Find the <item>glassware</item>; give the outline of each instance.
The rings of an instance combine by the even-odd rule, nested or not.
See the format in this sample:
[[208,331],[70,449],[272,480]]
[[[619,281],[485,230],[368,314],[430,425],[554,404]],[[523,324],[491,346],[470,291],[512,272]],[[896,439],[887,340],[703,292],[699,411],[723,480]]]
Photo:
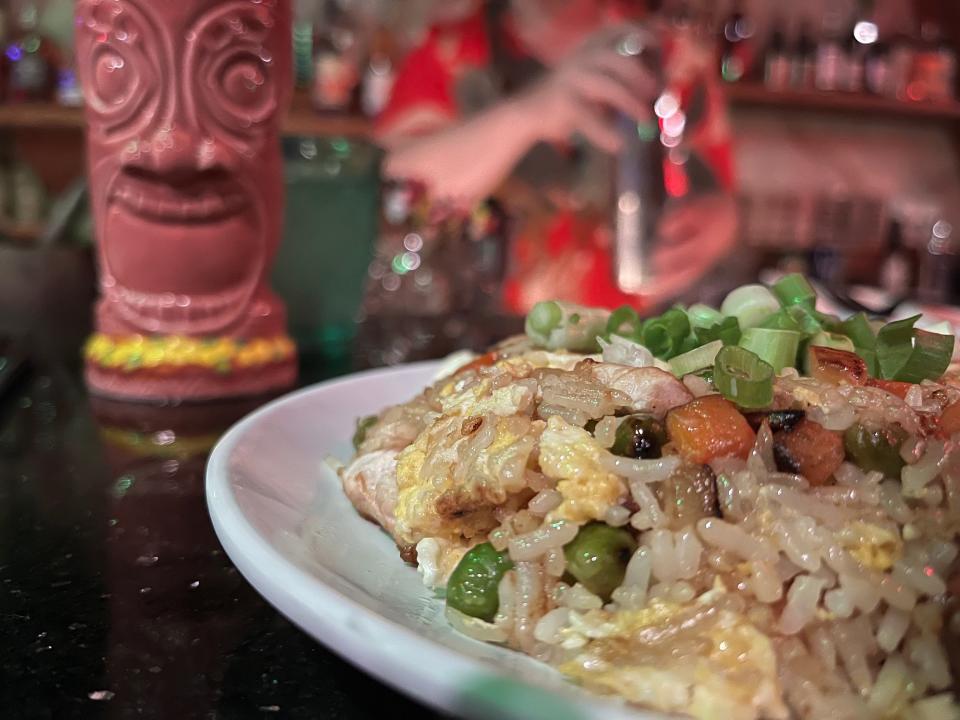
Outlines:
[[38,19],[39,13],[36,3],[26,2],[21,7],[17,17],[17,26],[6,45],[5,54],[9,66],[6,100],[10,102],[33,102],[50,100],[53,96],[61,53],[54,43],[38,32]]

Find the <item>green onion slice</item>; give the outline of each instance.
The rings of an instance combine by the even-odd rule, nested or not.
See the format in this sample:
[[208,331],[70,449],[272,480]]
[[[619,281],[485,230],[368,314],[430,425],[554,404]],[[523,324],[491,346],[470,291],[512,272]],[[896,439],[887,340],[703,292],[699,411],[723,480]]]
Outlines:
[[736,317],[727,317],[709,327],[695,327],[694,332],[699,343],[704,344],[717,340],[721,340],[724,345],[735,345],[740,341],[741,333],[739,322]]
[[704,304],[698,303],[690,306],[687,310],[687,314],[691,327],[695,328],[708,328],[720,322],[724,319],[723,315],[717,310]]
[[888,323],[877,333],[876,346],[877,363],[882,378],[917,383],[925,379],[937,379],[945,372],[951,360],[956,337],[916,329],[912,327],[921,316],[917,315],[898,321]]
[[626,338],[640,341],[640,335],[639,333],[642,322],[637,312],[631,306],[625,305],[613,310],[607,322],[606,335],[608,339],[612,335],[619,335]]
[[559,303],[555,301],[542,301],[535,304],[527,316],[526,323],[526,328],[529,334],[531,330],[534,334],[542,336],[548,336],[550,332],[559,326],[563,319],[563,312]]
[[797,272],[785,276],[772,286],[773,293],[784,307],[795,305],[803,305],[812,310],[816,303],[816,293],[805,277]]
[[867,316],[862,311],[852,316],[842,323],[842,332],[850,338],[855,347],[873,349],[876,347],[876,338]]
[[795,366],[798,351],[801,338],[801,334],[795,331],[763,328],[751,328],[744,331],[738,346],[750,351],[772,366],[777,373],[789,366]]
[[876,336],[870,320],[864,313],[860,312],[852,316],[842,323],[840,330],[852,340],[855,352],[865,361],[870,376],[877,376],[879,372],[877,361],[876,343]]
[[754,353],[742,347],[726,346],[719,351],[715,359],[713,378],[714,385],[724,397],[745,408],[762,408],[771,404],[773,399],[773,390],[774,368]]
[[809,339],[809,345],[820,346],[851,352],[855,352],[855,346],[852,340],[846,335],[824,331],[820,331]]
[[758,326],[767,318],[780,310],[780,304],[776,297],[763,285],[755,284],[740,286],[728,294],[721,305],[721,311],[723,315],[736,317],[742,329]]
[[679,354],[685,340],[690,333],[690,325],[685,312],[678,308],[671,308],[661,315],[648,320],[643,324],[641,332],[641,344],[648,348],[655,356],[663,360],[667,360]]
[[713,365],[717,354],[724,345],[721,340],[716,340],[672,358],[669,362],[670,368],[674,375],[680,377]]
[[801,326],[793,316],[786,309],[782,309],[765,319],[758,327],[771,329],[788,330],[802,332]]

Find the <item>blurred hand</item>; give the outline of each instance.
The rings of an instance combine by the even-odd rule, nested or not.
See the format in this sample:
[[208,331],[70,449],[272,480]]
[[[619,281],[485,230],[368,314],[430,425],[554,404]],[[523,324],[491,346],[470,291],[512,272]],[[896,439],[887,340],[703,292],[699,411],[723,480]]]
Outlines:
[[656,80],[638,58],[620,54],[616,48],[629,33],[637,33],[644,38],[650,35],[634,25],[618,25],[604,28],[590,36],[579,48],[532,88],[514,100],[525,123],[543,141],[565,141],[577,131],[594,145],[611,153],[618,151],[622,141],[615,125],[614,112],[621,112],[640,121],[651,114],[654,95],[658,90]]
[[713,266],[733,249],[737,228],[737,216],[734,200],[728,195],[716,193],[687,199],[668,209],[658,227],[660,239],[653,255],[655,278],[649,289],[644,288],[644,296],[649,296],[656,302],[667,301],[690,287],[706,274]]

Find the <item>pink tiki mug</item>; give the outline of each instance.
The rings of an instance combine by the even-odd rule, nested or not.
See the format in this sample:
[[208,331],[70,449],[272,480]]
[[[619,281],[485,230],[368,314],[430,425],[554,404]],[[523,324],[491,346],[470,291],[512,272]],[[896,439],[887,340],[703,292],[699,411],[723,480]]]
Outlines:
[[282,170],[278,132],[291,87],[290,0],[78,0],[76,7],[77,62],[86,98],[88,169],[98,244],[101,296],[96,309],[96,331],[85,350],[87,383],[98,394],[135,399],[198,399],[263,393],[295,382],[296,351],[285,331],[285,309],[267,285],[267,274],[280,238],[283,208]]

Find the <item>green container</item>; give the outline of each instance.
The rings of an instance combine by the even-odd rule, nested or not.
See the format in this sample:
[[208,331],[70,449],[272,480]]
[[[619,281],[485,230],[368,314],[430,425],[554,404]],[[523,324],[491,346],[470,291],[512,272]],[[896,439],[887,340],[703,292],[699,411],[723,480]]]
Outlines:
[[273,286],[287,304],[289,329],[306,364],[317,362],[339,365],[347,362],[357,327],[356,320],[362,302],[367,272],[379,226],[379,170],[380,151],[372,145],[352,142],[342,138],[289,138],[284,140],[286,199],[285,231],[273,270]]

